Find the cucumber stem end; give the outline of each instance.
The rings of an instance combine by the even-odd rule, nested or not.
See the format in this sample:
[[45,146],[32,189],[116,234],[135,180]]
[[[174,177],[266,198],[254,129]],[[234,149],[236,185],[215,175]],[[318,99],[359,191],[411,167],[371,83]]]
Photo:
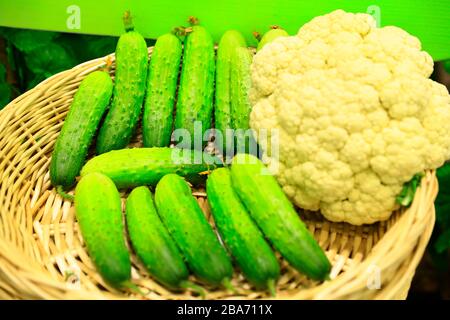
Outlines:
[[228,278],[224,278],[221,283],[223,286],[224,287],[228,290],[234,293],[235,294],[237,294],[237,290],[236,289],[232,284],[230,279]]
[[198,18],[194,16],[190,16],[188,19],[188,21],[192,26],[197,25],[199,24],[199,20]]
[[74,196],[69,194],[64,191],[63,186],[60,185],[56,187],[56,189],[57,193],[64,199],[68,200],[72,202],[74,201]]
[[272,297],[275,297],[276,295],[276,286],[275,279],[269,279],[267,282],[267,287],[269,292]]
[[198,293],[203,300],[206,298],[206,294],[205,289],[191,282],[186,280],[187,281],[183,281],[180,283],[180,287],[185,289],[189,289],[196,293]]
[[123,21],[124,27],[126,32],[132,31],[134,30],[134,26],[132,21],[132,17],[130,11],[128,10],[124,13],[123,17]]
[[136,284],[135,285],[132,281],[128,280],[121,283],[120,287],[128,289],[135,293],[144,297],[146,296],[146,292],[145,294]]
[[258,42],[261,41],[262,36],[261,35],[259,32],[255,31],[252,33],[254,37]]

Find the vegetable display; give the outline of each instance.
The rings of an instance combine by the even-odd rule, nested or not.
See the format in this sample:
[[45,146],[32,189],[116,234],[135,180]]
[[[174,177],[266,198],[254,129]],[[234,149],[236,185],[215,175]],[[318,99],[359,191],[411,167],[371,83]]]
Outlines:
[[104,153],[112,150],[121,149],[127,146],[133,134],[140,115],[144,98],[148,65],[148,54],[146,42],[140,33],[134,30],[130,16],[126,14],[124,20],[126,32],[118,40],[116,51],[116,59],[115,82],[113,93],[113,99],[107,115],[99,131],[96,148],[98,154]]
[[280,273],[280,268],[277,260],[271,248],[265,240],[263,235],[254,223],[232,187],[230,171],[226,168],[220,168],[215,170],[208,176],[206,189],[207,189],[208,200],[217,227],[227,247],[228,247],[245,276],[258,288],[268,288],[274,296],[275,285]]
[[166,227],[176,242],[188,264],[191,270],[202,280],[213,285],[227,285],[231,278],[233,271],[231,262],[226,252],[219,242],[212,228],[206,219],[198,203],[191,193],[191,189],[185,180],[179,176],[174,174],[168,174],[163,177],[156,187],[155,194],[155,201],[158,212]]
[[174,34],[165,34],[158,38],[153,49],[149,67],[149,71],[142,123],[143,131],[143,141],[144,147],[164,147],[169,146],[171,140],[173,121],[173,115],[176,91],[182,51],[182,46],[180,41]]
[[[410,206],[425,170],[439,168],[450,155],[450,96],[444,86],[428,79],[433,69],[431,57],[421,49],[419,40],[397,27],[377,28],[372,17],[366,14],[353,14],[339,10],[307,22],[294,37],[275,27],[263,36],[254,55],[239,32],[230,30],[223,35],[218,45],[216,69],[214,43],[208,31],[198,24],[185,29],[184,48],[180,35],[166,34],[158,38],[148,66],[148,52],[144,38],[132,28],[129,15],[125,15],[126,32],[117,43],[114,85],[109,74],[103,71],[94,71],[81,82],[54,148],[50,166],[50,180],[61,195],[79,180],[75,190],[75,209],[82,236],[94,265],[107,284],[119,289],[136,288],[131,279],[131,248],[151,277],[170,290],[191,289],[203,296],[205,291],[196,282],[211,288],[224,287],[235,293],[240,291],[231,284],[235,264],[254,289],[276,293],[281,271],[275,251],[297,271],[316,281],[329,280],[332,263],[300,217],[294,205],[306,210],[320,211],[327,219],[359,225],[387,219],[398,206]],[[142,130],[143,148],[129,143],[135,132],[143,103]],[[217,132],[214,151],[205,148],[206,134],[214,122]],[[120,191],[126,196],[125,219],[131,246],[127,248]],[[89,147],[98,128],[96,155],[86,161]],[[196,198],[191,190],[200,186],[201,197],[207,197],[209,207]],[[268,133],[267,139],[254,140],[251,131]],[[262,161],[255,156],[257,143],[263,152]],[[101,122],[112,96],[111,107]]]
[[60,186],[64,188],[69,188],[75,183],[75,179],[79,174],[87,155],[88,149],[92,142],[95,132],[106,109],[110,100],[113,88],[113,84],[108,73],[101,71],[95,71],[87,76],[81,83],[75,95],[68,114],[57,140],[52,156],[50,167],[50,175],[51,181],[54,186]]
[[102,277],[110,284],[118,288],[128,287],[131,277],[131,267],[130,256],[126,245],[124,233],[124,225],[122,221],[122,212],[120,195],[114,183],[107,177],[98,173],[92,173],[82,178],[76,186],[75,197],[75,204],[76,216],[89,254]]
[[[213,106],[215,63],[215,57],[214,44],[210,34],[203,26],[192,26],[192,31],[186,37],[184,44],[184,50],[182,67],[179,86],[178,98],[176,106],[175,128],[184,130],[190,135],[182,137],[186,139],[190,137],[190,141],[184,141],[181,137],[176,141],[178,146],[189,148],[193,147],[202,148],[204,144],[203,137],[207,129],[210,129],[212,122],[211,118]],[[196,147],[195,143],[196,139],[200,142]],[[201,130],[195,128],[197,123],[197,127],[201,125]]]
[[[255,55],[252,66],[252,86],[250,97],[253,106],[249,123],[255,131],[267,130],[269,138],[259,142],[276,177],[291,201],[303,209],[319,211],[330,221],[343,221],[358,225],[387,219],[398,206],[396,199],[404,184],[416,174],[439,167],[450,157],[450,96],[445,86],[428,79],[433,70],[433,62],[429,54],[421,50],[420,41],[403,30],[392,26],[378,28],[374,19],[369,14],[353,14],[339,10],[314,19],[302,26],[296,36],[280,37],[267,44]],[[272,155],[267,143],[275,135],[280,140],[278,152]]]

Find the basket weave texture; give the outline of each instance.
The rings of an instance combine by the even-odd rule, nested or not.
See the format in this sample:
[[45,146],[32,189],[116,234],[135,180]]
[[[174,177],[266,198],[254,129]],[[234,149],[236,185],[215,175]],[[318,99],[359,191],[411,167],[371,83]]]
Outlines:
[[[104,66],[107,60],[112,61],[111,76],[114,76],[114,54],[90,61],[51,77],[13,101],[0,112],[0,299],[142,299],[143,297],[130,291],[118,291],[107,285],[96,271],[89,257],[80,234],[73,205],[59,196],[51,185],[49,177],[49,166],[54,144],[76,91],[81,81],[87,74]],[[311,281],[291,268],[284,260],[280,258],[282,274],[278,282],[276,299],[404,299],[407,295],[414,273],[429,240],[435,221],[434,200],[438,191],[438,186],[434,171],[428,171],[424,177],[411,207],[394,212],[389,220],[371,225],[355,226],[344,223],[331,223],[318,214],[300,211],[300,215],[325,251],[332,264],[331,280],[322,283]],[[175,293],[167,290],[152,279],[137,259],[132,255],[133,268],[132,273],[133,281],[145,292],[148,299],[199,299],[190,291]],[[237,270],[232,281],[238,293],[206,287],[208,299],[248,299],[269,298],[265,292],[256,292]],[[213,224],[204,190],[194,190],[194,194],[209,220]],[[132,142],[132,146],[142,146],[139,134]]]

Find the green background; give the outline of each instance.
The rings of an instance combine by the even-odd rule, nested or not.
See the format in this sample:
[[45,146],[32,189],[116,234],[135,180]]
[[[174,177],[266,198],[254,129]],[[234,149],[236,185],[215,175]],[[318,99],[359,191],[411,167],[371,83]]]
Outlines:
[[[199,0],[170,1],[152,0],[18,0],[0,0],[0,26],[103,35],[120,35],[123,31],[121,19],[124,10],[131,10],[137,29],[148,38],[154,38],[169,31],[175,26],[186,24],[187,17],[193,15],[200,19],[201,24],[208,28],[216,40],[227,29],[234,28],[243,32],[251,43],[253,31],[265,32],[270,25],[280,25],[290,33],[295,33],[301,25],[313,18],[339,8],[353,12],[368,12],[371,5],[379,8],[381,26],[396,25],[403,28],[421,39],[424,48],[437,60],[450,59],[450,0],[362,0],[358,1],[346,0],[246,0],[213,1]],[[69,14],[66,9],[72,5],[77,5],[80,9],[80,30],[70,29],[66,25]]]

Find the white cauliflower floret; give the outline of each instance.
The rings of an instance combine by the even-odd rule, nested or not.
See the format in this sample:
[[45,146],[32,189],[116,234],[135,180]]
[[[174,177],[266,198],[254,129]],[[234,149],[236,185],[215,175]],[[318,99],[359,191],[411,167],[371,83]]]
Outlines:
[[[450,95],[445,87],[429,79],[433,69],[433,59],[421,49],[420,41],[398,27],[377,28],[374,20],[370,15],[349,13],[340,10],[315,18],[301,28],[296,36],[278,38],[266,45],[256,54],[252,66],[252,86],[250,97],[253,107],[249,124],[255,131],[268,130],[269,138],[258,141],[265,152],[264,157],[286,193],[295,204],[309,210],[320,210],[324,216],[333,221],[344,221],[358,225],[387,219],[397,207],[395,199],[404,184],[417,173],[441,166],[450,156]],[[269,144],[272,129],[278,130],[279,144],[278,154],[272,152],[274,147]]]

